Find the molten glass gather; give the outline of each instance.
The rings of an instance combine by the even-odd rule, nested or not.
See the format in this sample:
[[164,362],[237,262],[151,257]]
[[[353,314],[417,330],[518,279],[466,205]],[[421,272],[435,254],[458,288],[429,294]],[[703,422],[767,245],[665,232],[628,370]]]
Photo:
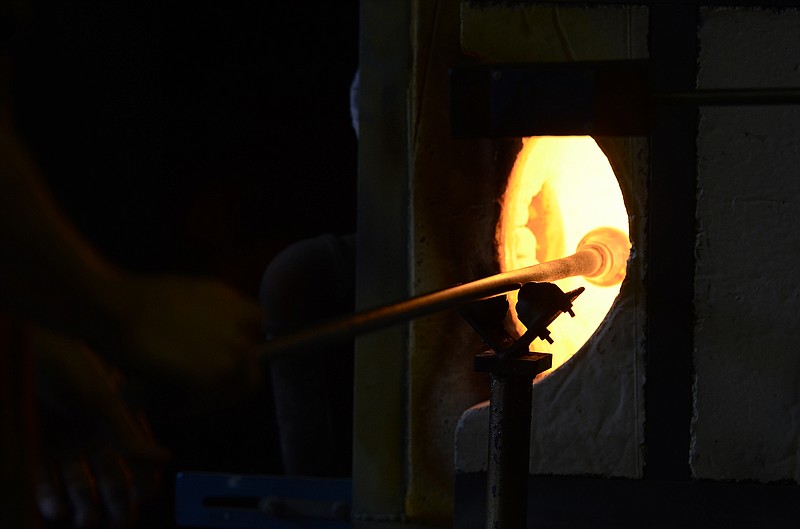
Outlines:
[[[572,255],[589,232],[602,233],[598,228],[618,230],[628,239],[628,217],[619,185],[609,161],[594,140],[588,136],[540,137],[526,138],[513,168],[504,197],[498,232],[501,271],[508,271]],[[557,368],[579,350],[600,325],[617,297],[624,274],[624,270],[610,281],[597,282],[579,275],[554,282],[565,292],[584,286],[587,290],[574,303],[575,317],[561,316],[549,328],[555,344],[547,344],[541,351],[553,353],[553,369]],[[516,292],[508,295],[512,308],[516,301]],[[520,332],[525,330],[513,315]]]

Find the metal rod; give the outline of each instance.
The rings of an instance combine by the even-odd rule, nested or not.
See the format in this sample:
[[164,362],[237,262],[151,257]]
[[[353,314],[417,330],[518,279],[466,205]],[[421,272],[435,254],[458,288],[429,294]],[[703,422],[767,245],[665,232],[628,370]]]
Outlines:
[[497,274],[492,276],[359,313],[336,319],[294,334],[272,340],[257,349],[261,362],[277,355],[306,351],[313,346],[343,339],[444,310],[456,308],[470,302],[493,297],[519,288],[524,282],[548,282],[579,275],[592,275],[604,266],[604,254],[595,247],[587,247],[570,256],[520,269]]
[[697,90],[689,92],[659,92],[651,94],[651,100],[657,104],[686,105],[723,106],[758,105],[771,105],[796,104],[800,103],[800,88],[770,88],[768,89],[713,89]]

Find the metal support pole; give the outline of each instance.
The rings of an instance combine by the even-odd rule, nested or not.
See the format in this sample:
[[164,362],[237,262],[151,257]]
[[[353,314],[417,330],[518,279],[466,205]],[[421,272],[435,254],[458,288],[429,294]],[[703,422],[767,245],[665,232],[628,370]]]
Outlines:
[[489,371],[491,379],[489,430],[489,446],[487,476],[487,512],[486,529],[525,529],[527,524],[527,482],[530,445],[532,382],[535,375],[551,367],[552,355],[544,353],[532,353],[513,358],[502,358],[493,354],[479,355],[475,360],[476,371]]
[[536,337],[552,342],[547,327],[562,313],[573,315],[572,302],[583,292],[583,288],[566,293],[552,283],[527,283],[520,289],[516,312],[528,330],[509,346],[509,338],[501,329],[502,316],[508,308],[507,303],[479,302],[461,313],[495,352],[475,356],[474,367],[476,371],[489,373],[491,378],[487,480],[487,529],[525,529],[527,524],[527,480],[529,464],[533,377],[552,367],[552,355],[548,353],[530,353],[527,349]]
[[489,425],[490,444],[487,474],[487,517],[486,528],[491,529],[525,529],[527,522],[527,485],[531,416],[532,381],[526,377],[503,376],[491,374],[491,398]]

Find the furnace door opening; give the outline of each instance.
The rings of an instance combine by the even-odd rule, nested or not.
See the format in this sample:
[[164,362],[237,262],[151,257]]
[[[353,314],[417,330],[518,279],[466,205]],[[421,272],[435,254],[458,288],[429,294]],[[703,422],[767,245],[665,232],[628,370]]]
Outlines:
[[[511,173],[503,200],[501,215],[497,233],[500,265],[502,272],[564,257],[574,253],[583,237],[592,230],[603,227],[615,228],[629,237],[628,216],[619,184],[609,161],[595,141],[589,136],[564,137],[547,136],[525,138]],[[561,316],[550,327],[554,344],[534,342],[534,349],[553,353],[553,368],[544,375],[558,368],[583,346],[604,320],[619,293],[621,281],[609,286],[599,285],[579,275],[554,282],[566,292],[583,286],[586,290],[574,303],[575,317]],[[516,302],[516,293],[508,295],[515,324],[520,331],[525,330],[516,318],[513,307]]]

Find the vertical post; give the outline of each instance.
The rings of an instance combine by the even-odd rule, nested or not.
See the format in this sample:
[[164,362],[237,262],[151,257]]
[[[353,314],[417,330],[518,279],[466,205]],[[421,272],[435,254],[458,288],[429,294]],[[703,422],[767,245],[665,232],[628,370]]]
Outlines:
[[[410,3],[405,0],[362,0],[361,5],[359,118],[360,122],[356,275],[356,310],[383,305],[390,301],[408,297],[408,183],[407,106],[410,64]],[[405,466],[406,412],[407,326],[397,326],[356,338],[354,370],[353,522],[356,527],[374,520],[402,521],[405,515]]]
[[530,442],[532,383],[530,378],[522,376],[508,376],[491,374],[491,383],[489,429],[489,453],[487,473],[487,529],[525,529],[527,521],[527,483]]
[[487,473],[487,512],[486,529],[525,529],[527,522],[527,491],[530,445],[532,382],[536,375],[550,368],[552,364],[552,355],[545,353],[530,353],[512,357],[490,354],[479,355],[475,359],[475,370],[491,373],[488,462]]
[[[698,112],[696,107],[666,107],[657,108],[656,128],[651,135],[646,289],[647,295],[647,342],[645,404],[645,444],[646,448],[645,477],[652,480],[683,481],[689,479],[690,422],[692,414],[694,295],[695,216],[697,185],[697,166],[696,147]],[[697,72],[697,42],[698,8],[694,4],[665,4],[650,7],[650,49],[653,90],[662,92],[694,90]]]

